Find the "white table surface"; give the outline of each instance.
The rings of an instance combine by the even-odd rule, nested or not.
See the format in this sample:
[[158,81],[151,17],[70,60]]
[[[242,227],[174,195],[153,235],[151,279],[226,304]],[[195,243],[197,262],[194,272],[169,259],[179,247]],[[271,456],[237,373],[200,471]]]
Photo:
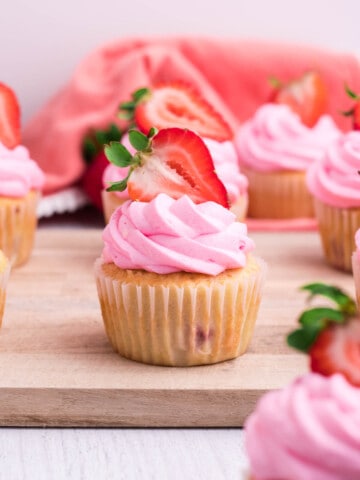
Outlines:
[[246,461],[243,446],[243,430],[238,429],[63,429],[4,428],[0,430],[0,478],[6,480],[174,480],[242,480]]
[[[46,428],[42,429],[28,428],[0,428],[0,480],[156,480],[241,480],[247,464],[243,443],[243,429],[112,429]],[[40,228],[67,227],[79,228],[79,224],[84,228],[102,225],[102,217],[84,208],[79,214],[68,217],[54,217],[40,222]]]

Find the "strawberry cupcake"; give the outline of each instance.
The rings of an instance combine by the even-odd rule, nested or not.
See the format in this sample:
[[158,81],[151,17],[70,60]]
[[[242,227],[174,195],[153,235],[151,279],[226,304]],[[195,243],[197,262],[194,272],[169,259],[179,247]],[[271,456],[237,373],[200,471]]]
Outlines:
[[242,171],[247,177],[249,181],[249,216],[254,218],[283,219],[310,217],[314,215],[312,198],[307,189],[305,178],[308,167],[317,161],[322,157],[326,146],[341,135],[330,116],[324,114],[313,128],[309,128],[302,124],[299,117],[285,105],[266,104],[258,109],[254,117],[243,125],[236,136],[235,143]]
[[6,295],[6,290],[10,268],[9,262],[1,250],[0,251],[0,325],[1,327],[4,312]]
[[7,86],[0,84],[0,101],[3,107],[1,111],[0,126],[0,247],[13,265],[17,266],[23,264],[28,260],[33,246],[34,234],[37,222],[36,209],[40,191],[44,182],[44,175],[36,163],[30,159],[28,150],[24,147],[18,145],[20,140],[19,113],[19,107],[14,92]]
[[360,228],[356,231],[355,238],[355,244],[356,248],[352,256],[352,265],[355,287],[357,301],[357,304],[360,305]]
[[268,393],[262,398],[245,424],[246,436],[245,442],[250,462],[251,476],[252,480],[272,480],[276,479],[293,480],[354,480],[360,477],[360,322],[354,301],[337,287],[315,283],[304,287],[312,296],[321,295],[334,301],[336,307],[316,307],[306,311],[299,318],[299,329],[288,336],[288,343],[302,351],[309,351],[312,372],[297,379],[290,385],[281,390]]
[[[262,261],[252,256],[254,245],[247,235],[246,225],[236,221],[235,215],[229,211],[225,189],[214,172],[214,166],[208,151],[200,137],[188,130],[172,128],[162,130],[151,139],[138,132],[131,132],[133,145],[138,143],[140,151],[129,160],[127,155],[121,154],[117,161],[129,169],[126,186],[131,199],[115,211],[103,233],[104,247],[102,256],[94,266],[102,314],[107,334],[115,350],[126,358],[150,364],[176,366],[184,366],[210,364],[234,358],[245,352],[251,338],[260,301],[265,266]],[[105,152],[111,161],[118,153],[112,144]]]
[[312,165],[308,172],[307,179],[308,188],[314,197],[316,216],[318,221],[323,250],[326,259],[329,264],[344,271],[351,271],[352,265],[351,258],[355,248],[355,234],[360,225],[360,132],[352,131],[340,137],[328,147],[324,156],[320,161]]

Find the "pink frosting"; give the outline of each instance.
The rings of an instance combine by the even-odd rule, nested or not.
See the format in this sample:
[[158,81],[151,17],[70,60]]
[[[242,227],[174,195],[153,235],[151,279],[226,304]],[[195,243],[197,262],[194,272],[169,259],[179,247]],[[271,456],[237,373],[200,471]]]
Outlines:
[[259,402],[255,411],[246,422],[246,446],[250,461],[252,475],[258,480],[355,480],[360,479],[360,389],[351,386],[342,375],[338,374],[328,377],[310,373],[298,379],[285,389],[268,393]]
[[286,171],[304,171],[316,160],[321,158],[327,145],[339,137],[341,133],[329,115],[324,115],[313,128],[309,128],[302,124],[299,117],[285,105],[267,104],[259,108],[254,117],[243,125],[236,136],[235,143],[239,158],[240,164],[261,172]]
[[229,141],[222,142],[218,142],[214,140],[202,138],[208,148],[214,163],[217,175],[224,185],[227,191],[230,203],[234,203],[242,195],[247,193],[248,183],[247,177],[240,173],[240,171],[236,151],[233,143]]
[[7,148],[0,142],[0,196],[11,197],[23,197],[31,190],[41,190],[45,180],[45,176],[35,161],[30,159],[28,150],[22,146],[18,146],[12,150]]
[[[128,168],[120,168],[110,163],[106,168],[103,173],[103,184],[104,188],[108,187],[110,183],[117,182],[122,180],[126,177],[128,172]],[[132,146],[129,140],[128,132],[122,137],[121,142],[129,151],[133,155],[137,152]],[[120,191],[112,192],[121,199],[125,199],[129,197],[127,189],[121,192]]]
[[112,262],[122,269],[140,269],[161,274],[182,271],[216,275],[227,269],[240,268],[246,265],[247,255],[255,246],[247,236],[247,228],[245,224],[235,221],[235,216],[228,210],[213,202],[194,204],[190,198],[185,195],[176,201],[165,194],[161,194],[149,202],[126,202],[114,212],[103,234],[104,245],[103,258],[106,263]]
[[336,207],[343,208],[360,207],[360,176],[358,172],[360,169],[360,131],[353,131],[344,135],[330,145],[321,161],[311,166],[307,175],[307,181],[308,187],[314,196],[320,199],[324,203]]

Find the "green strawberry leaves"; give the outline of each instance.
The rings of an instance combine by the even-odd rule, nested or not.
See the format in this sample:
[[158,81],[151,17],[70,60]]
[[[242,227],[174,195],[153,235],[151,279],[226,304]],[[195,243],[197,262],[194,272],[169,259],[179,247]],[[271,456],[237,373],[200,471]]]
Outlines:
[[321,332],[333,323],[345,323],[349,317],[355,315],[357,311],[355,301],[342,290],[337,287],[320,283],[314,283],[303,286],[301,289],[310,292],[310,301],[317,296],[322,296],[331,300],[336,304],[337,308],[323,307],[317,307],[304,311],[300,316],[298,320],[300,327],[288,335],[287,340],[288,345],[303,352],[308,352],[318,337]]
[[83,141],[82,148],[82,155],[84,159],[87,163],[91,163],[94,158],[103,150],[105,144],[107,144],[113,141],[119,141],[122,137],[123,133],[116,124],[110,124],[106,129],[102,130],[91,130],[86,136]]
[[144,87],[139,89],[132,93],[132,100],[121,103],[119,107],[119,115],[118,113],[119,118],[129,121],[133,121],[134,119],[135,110],[138,104],[150,95],[151,91],[147,88]]
[[134,169],[141,165],[142,161],[142,153],[151,153],[151,141],[154,135],[158,132],[156,128],[151,128],[147,136],[136,130],[129,130],[129,140],[131,144],[137,151],[133,156],[125,146],[118,142],[112,142],[104,147],[104,151],[105,155],[110,162],[118,167],[130,167],[127,177],[121,181],[112,183],[107,189],[107,191],[124,191],[127,187],[127,183]]

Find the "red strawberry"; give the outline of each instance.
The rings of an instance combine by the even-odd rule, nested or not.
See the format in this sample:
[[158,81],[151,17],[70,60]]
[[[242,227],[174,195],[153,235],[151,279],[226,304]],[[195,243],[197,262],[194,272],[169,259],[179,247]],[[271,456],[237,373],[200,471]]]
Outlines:
[[285,84],[278,83],[275,92],[273,92],[272,99],[275,103],[288,105],[293,111],[299,115],[303,123],[309,127],[313,127],[321,116],[325,112],[327,104],[327,92],[326,87],[322,78],[317,72],[307,72],[300,78],[289,82]]
[[0,141],[8,148],[15,148],[20,142],[20,108],[16,97],[13,91],[9,87],[4,84],[0,83]]
[[130,166],[129,175],[125,180],[114,184],[108,190],[124,190],[127,186],[129,195],[132,200],[149,201],[160,193],[165,193],[176,199],[186,194],[196,203],[201,203],[207,201],[214,201],[228,208],[228,202],[225,188],[215,173],[213,161],[207,148],[201,138],[192,131],[178,128],[170,128],[161,130],[150,140],[154,132],[152,128],[149,132],[150,138],[137,131],[129,131],[130,143],[139,151],[133,157],[121,144],[114,142],[105,148],[105,153],[110,161],[121,167]]
[[108,160],[103,152],[100,152],[92,161],[92,162],[87,168],[81,180],[81,184],[85,192],[91,201],[98,209],[102,210],[102,204],[101,191],[104,189],[102,179],[104,170],[109,164]]
[[130,115],[134,115],[135,122],[139,129],[147,135],[152,126],[161,129],[174,127],[183,128],[187,128],[194,131],[199,135],[219,141],[231,140],[234,135],[229,126],[217,111],[189,85],[179,82],[158,84],[151,89],[141,89],[133,94],[133,102],[127,102],[123,105]]
[[321,332],[309,352],[311,361],[311,369],[315,372],[328,376],[337,373],[342,373],[351,384],[360,387],[360,318],[355,318],[344,324],[333,324]]

